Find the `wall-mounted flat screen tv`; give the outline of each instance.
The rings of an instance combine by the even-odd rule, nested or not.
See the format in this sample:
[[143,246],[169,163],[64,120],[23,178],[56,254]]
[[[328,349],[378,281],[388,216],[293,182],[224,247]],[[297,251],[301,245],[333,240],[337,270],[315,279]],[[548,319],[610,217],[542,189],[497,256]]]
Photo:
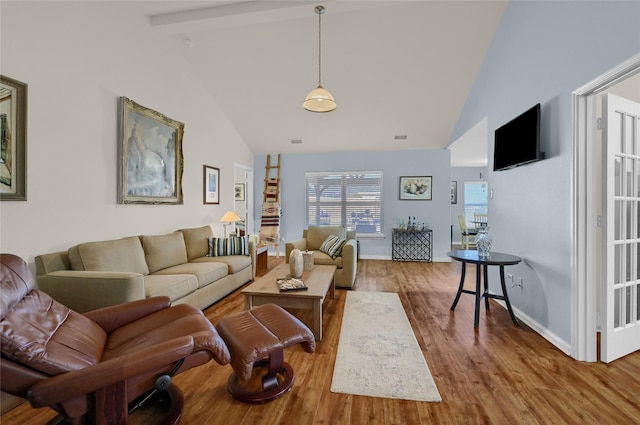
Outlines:
[[502,126],[495,130],[494,153],[494,171],[504,170],[519,166],[544,159],[544,152],[540,152],[540,103],[531,108]]

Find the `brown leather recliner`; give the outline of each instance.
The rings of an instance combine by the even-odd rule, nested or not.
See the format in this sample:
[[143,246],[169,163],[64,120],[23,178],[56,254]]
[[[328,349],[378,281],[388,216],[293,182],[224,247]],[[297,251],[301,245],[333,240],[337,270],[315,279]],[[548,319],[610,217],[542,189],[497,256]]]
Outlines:
[[[45,293],[36,289],[34,280],[24,261],[18,257],[10,254],[0,254],[0,337],[2,356],[0,367],[2,391],[28,399],[33,407],[50,407],[73,424],[126,424],[130,405],[155,388],[159,390],[171,389],[172,403],[182,404],[182,393],[174,386],[170,386],[170,376],[206,363],[212,359],[221,364],[229,363],[231,354],[213,326],[198,309],[184,304],[171,307],[169,297],[157,297],[109,307],[83,314],[77,313],[60,304]],[[172,423],[179,423],[180,411],[176,417]]]

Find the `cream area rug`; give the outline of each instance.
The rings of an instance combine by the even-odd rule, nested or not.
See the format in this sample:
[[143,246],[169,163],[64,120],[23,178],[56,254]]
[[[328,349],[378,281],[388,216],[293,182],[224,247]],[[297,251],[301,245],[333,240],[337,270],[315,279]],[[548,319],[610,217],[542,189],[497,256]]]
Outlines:
[[412,329],[398,295],[394,293],[348,291],[344,313],[331,389],[332,392],[387,398],[393,398],[420,401],[440,402],[442,400]]

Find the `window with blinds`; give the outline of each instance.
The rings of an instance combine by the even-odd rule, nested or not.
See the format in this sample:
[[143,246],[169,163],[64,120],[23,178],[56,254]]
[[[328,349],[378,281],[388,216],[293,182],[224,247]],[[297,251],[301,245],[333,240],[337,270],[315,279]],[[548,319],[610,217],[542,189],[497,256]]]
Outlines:
[[321,172],[305,173],[307,201],[307,225],[343,225],[348,230],[355,230],[359,236],[382,236],[383,186],[383,171],[360,171],[358,172]]

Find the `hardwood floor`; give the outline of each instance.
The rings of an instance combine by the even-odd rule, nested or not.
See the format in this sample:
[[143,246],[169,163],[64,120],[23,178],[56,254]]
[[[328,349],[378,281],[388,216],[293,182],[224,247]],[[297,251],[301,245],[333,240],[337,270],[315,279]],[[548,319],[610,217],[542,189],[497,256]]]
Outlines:
[[[463,295],[454,313],[449,310],[459,283],[460,263],[402,263],[387,261],[361,260],[358,266],[357,291],[398,292],[442,397],[442,403],[417,402],[366,397],[331,393],[330,388],[344,305],[347,290],[338,290],[335,299],[326,299],[324,307],[324,337],[312,355],[298,347],[287,349],[284,357],[294,368],[296,375],[292,391],[281,398],[263,405],[249,405],[235,401],[226,392],[226,381],[232,367],[210,363],[177,376],[172,381],[184,391],[186,401],[182,424],[213,425],[293,424],[297,425],[346,424],[621,424],[640,424],[640,351],[609,364],[576,362],[527,327],[515,328],[506,310],[492,301],[489,314],[482,309],[478,329],[473,328],[473,296]],[[0,417],[1,424],[45,424],[53,415],[46,409],[32,409],[25,403]],[[204,311],[214,325],[220,317],[243,308],[243,299],[238,291]],[[147,424],[154,423],[147,417],[139,417],[135,420]],[[269,258],[270,268],[282,260]],[[375,327],[374,322],[361,325]]]

